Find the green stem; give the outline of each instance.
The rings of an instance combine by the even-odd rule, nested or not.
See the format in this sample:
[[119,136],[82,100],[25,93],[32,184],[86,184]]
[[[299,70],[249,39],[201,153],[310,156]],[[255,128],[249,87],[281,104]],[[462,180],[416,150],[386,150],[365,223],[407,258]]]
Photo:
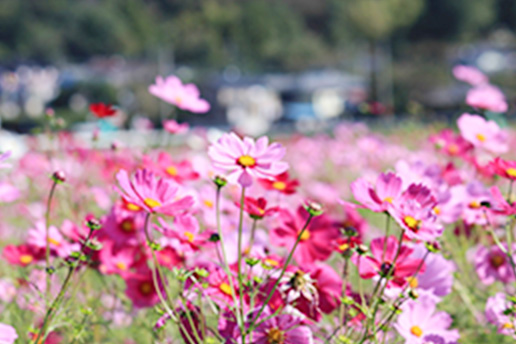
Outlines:
[[310,214],[308,218],[303,227],[297,236],[296,241],[289,254],[280,274],[264,302],[254,318],[252,320],[246,333],[248,333],[254,330],[254,325],[259,318],[262,313],[272,297],[278,286],[287,268],[291,261],[296,248],[304,232],[310,223],[314,215]]
[[51,187],[47,201],[45,217],[45,238],[46,242],[45,257],[46,284],[45,295],[45,304],[47,308],[48,306],[50,292],[51,284],[50,276],[51,278],[50,269],[50,243],[49,232],[50,222],[51,204],[55,191],[58,181],[55,179],[53,179],[53,183]]
[[[237,270],[237,276],[239,288],[239,301],[242,323],[244,318],[243,292],[242,266],[242,248],[243,216],[244,210],[245,192],[246,188],[242,186],[242,191],[240,201],[239,223],[238,228],[238,247]],[[242,343],[245,344],[246,340],[245,339],[245,334],[246,333],[242,332]]]

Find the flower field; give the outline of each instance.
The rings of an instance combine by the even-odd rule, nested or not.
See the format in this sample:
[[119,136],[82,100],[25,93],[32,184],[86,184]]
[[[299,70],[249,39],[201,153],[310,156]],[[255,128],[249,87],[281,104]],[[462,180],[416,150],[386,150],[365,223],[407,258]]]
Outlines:
[[[174,144],[155,147],[129,148],[115,142],[110,149],[100,149],[67,133],[48,129],[46,134],[57,149],[42,151],[36,140],[29,139],[30,150],[17,159],[0,146],[0,343],[245,343],[249,344],[374,343],[442,344],[463,343],[513,343],[516,338],[516,244],[514,240],[516,160],[511,148],[516,146],[516,133],[507,126],[503,115],[509,107],[502,92],[475,68],[460,66],[454,69],[455,78],[472,86],[465,100],[470,111],[459,115],[456,126],[439,130],[420,126],[380,132],[359,123],[341,123],[328,132],[310,136],[298,134],[254,138],[168,121],[162,125]],[[157,78],[149,93],[188,112],[204,113],[211,109],[196,87],[173,76]],[[100,121],[117,113],[116,106],[95,102],[89,109]],[[95,131],[93,141],[104,133]]]

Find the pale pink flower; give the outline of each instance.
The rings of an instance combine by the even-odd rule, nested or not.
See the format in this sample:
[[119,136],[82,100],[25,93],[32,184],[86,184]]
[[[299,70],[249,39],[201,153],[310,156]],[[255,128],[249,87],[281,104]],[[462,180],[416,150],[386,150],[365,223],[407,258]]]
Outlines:
[[458,331],[449,329],[452,323],[452,318],[448,313],[441,311],[436,311],[436,305],[434,300],[430,297],[423,296],[416,300],[409,300],[402,308],[402,312],[398,317],[398,319],[394,327],[405,340],[405,344],[425,344],[424,337],[431,334],[435,335],[439,335],[451,341],[457,340],[460,336]]
[[228,181],[235,184],[237,183],[244,187],[252,186],[253,178],[261,178],[272,179],[276,176],[284,172],[288,169],[288,163],[280,161],[285,154],[285,149],[281,144],[277,143],[268,144],[269,142],[266,136],[260,138],[255,142],[251,137],[246,137],[242,140],[234,133],[225,134],[215,143],[209,147],[208,154],[212,161],[213,165],[216,169],[230,172],[227,177]]
[[[301,320],[289,314],[282,314],[263,321],[253,332],[253,344],[268,344],[272,343],[293,344],[312,344],[314,343],[312,331],[306,326],[302,326]],[[271,314],[270,310],[263,313],[264,318],[267,318]]]
[[0,169],[7,168],[12,166],[4,161],[6,160],[10,157],[11,153],[12,152],[8,151],[7,152],[0,154]]
[[375,212],[385,212],[393,202],[401,195],[402,189],[402,179],[392,172],[387,173],[383,173],[379,175],[374,186],[364,178],[360,178],[353,182],[350,187],[353,194],[356,200],[361,203],[361,205]]
[[193,198],[190,196],[179,197],[178,192],[179,188],[172,182],[164,179],[156,178],[147,168],[136,172],[133,180],[130,179],[126,170],[120,170],[116,176],[121,189],[116,189],[125,200],[145,210],[150,213],[160,213],[165,215],[174,216],[187,210],[193,206],[194,202]]
[[508,109],[508,105],[504,95],[499,88],[488,84],[477,86],[469,90],[466,96],[466,102],[469,106],[480,109],[500,113],[505,113]]
[[[512,270],[511,265],[507,256],[498,246],[494,245],[489,248],[482,246],[479,247],[475,255],[474,260],[475,268],[478,276],[481,282],[486,285],[489,285],[498,280],[506,284],[516,280]],[[516,245],[513,245],[513,252],[516,252]],[[514,254],[512,259],[516,261],[516,254]]]
[[476,147],[485,149],[494,153],[505,153],[508,149],[506,133],[493,121],[486,121],[483,117],[466,113],[458,119],[457,124],[462,136]]
[[514,330],[516,326],[516,321],[513,316],[505,314],[505,311],[513,308],[512,302],[508,301],[506,295],[502,293],[498,293],[488,299],[486,304],[485,313],[488,322],[495,325],[498,329],[498,333],[515,337]]
[[17,340],[18,336],[15,329],[12,326],[1,323],[0,324],[0,344],[12,344]]
[[488,77],[475,67],[462,65],[458,65],[453,68],[453,74],[457,80],[463,81],[473,86],[475,86],[488,83]]
[[210,110],[210,104],[205,100],[200,98],[200,93],[198,88],[193,84],[183,84],[179,78],[173,75],[171,75],[165,78],[158,76],[156,78],[156,83],[149,86],[149,92],[153,95],[171,104],[175,105],[180,109],[196,113],[204,113]]

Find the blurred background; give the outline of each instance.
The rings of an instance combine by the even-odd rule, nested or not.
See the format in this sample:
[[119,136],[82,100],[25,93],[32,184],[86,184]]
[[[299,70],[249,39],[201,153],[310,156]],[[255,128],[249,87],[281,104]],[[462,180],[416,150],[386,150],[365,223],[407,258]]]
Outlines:
[[[231,127],[252,135],[258,135],[269,130],[284,130],[323,127],[338,120],[399,121],[409,118],[421,121],[449,121],[461,111],[467,86],[453,79],[451,69],[456,63],[476,66],[505,91],[512,113],[516,90],[516,0],[156,0],[152,1],[136,0],[0,0],[0,128],[17,133],[35,133],[51,107],[63,120],[61,127],[78,131],[91,128],[94,118],[87,108],[91,102],[105,102],[120,107],[119,115],[110,122],[110,130],[144,127],[160,127],[162,120],[174,115],[181,121],[196,125]],[[198,115],[181,112],[149,94],[147,89],[157,75],[177,74],[184,82],[195,82],[213,107],[208,114]]]

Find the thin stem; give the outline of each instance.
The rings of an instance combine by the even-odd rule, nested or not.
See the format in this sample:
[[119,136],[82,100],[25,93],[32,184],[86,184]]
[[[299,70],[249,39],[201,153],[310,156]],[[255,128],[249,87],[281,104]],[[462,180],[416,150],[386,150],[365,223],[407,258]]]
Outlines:
[[254,218],[253,221],[252,225],[251,234],[249,245],[249,252],[251,252],[254,244],[255,234],[257,226],[257,218]]
[[50,243],[49,232],[50,222],[51,204],[55,191],[56,187],[58,183],[57,179],[53,179],[53,183],[51,187],[47,201],[45,217],[45,238],[46,242],[45,257],[46,284],[45,295],[45,303],[46,307],[48,307],[50,288],[51,288],[50,271]]
[[263,312],[265,308],[268,304],[273,295],[277,288],[292,258],[296,248],[301,239],[304,232],[307,228],[311,221],[314,215],[310,214],[303,227],[299,233],[296,239],[295,243],[290,252],[280,274],[268,295],[265,301],[251,322],[247,331],[249,333],[254,329],[254,325],[259,318],[259,317]]
[[220,187],[217,187],[216,198],[216,220],[218,233],[221,247],[223,262],[224,262],[223,267],[227,276],[230,287],[231,292],[234,303],[236,320],[241,331],[244,331],[244,327],[243,320],[241,318],[237,309],[238,302],[236,298],[235,288],[230,270],[225,248],[224,239],[221,226],[220,215]]
[[[238,230],[238,247],[237,270],[237,276],[239,288],[239,301],[242,323],[244,318],[243,291],[242,269],[241,264],[242,266],[242,242],[243,220],[244,206],[245,196],[245,192],[246,188],[242,186],[242,191],[240,201],[239,223]],[[245,344],[245,334],[246,333],[242,332],[242,343]]]

